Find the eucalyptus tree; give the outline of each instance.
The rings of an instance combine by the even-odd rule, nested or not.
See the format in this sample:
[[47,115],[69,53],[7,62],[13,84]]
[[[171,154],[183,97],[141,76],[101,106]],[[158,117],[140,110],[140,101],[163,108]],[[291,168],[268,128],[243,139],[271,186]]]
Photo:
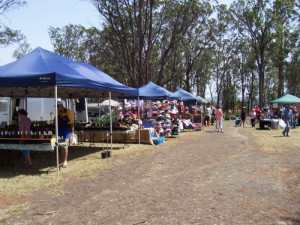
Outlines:
[[164,85],[170,78],[169,71],[174,60],[180,57],[174,57],[174,54],[180,52],[176,49],[190,27],[198,18],[201,9],[197,0],[188,0],[184,1],[180,0],[169,1],[165,0],[112,0],[108,1],[104,0],[90,0],[95,6],[104,19],[104,29],[109,30],[113,37],[108,44],[118,57],[118,63],[119,71],[128,76],[128,83],[132,86],[137,87],[150,81],[154,81],[159,85]]
[[30,45],[27,41],[25,37],[24,37],[22,41],[19,42],[19,47],[15,50],[14,51],[12,56],[14,57],[12,58],[18,59],[20,58],[31,51],[32,51],[32,49]]
[[197,74],[197,64],[201,63],[201,61],[204,57],[204,56],[207,51],[212,49],[214,38],[213,32],[215,24],[215,20],[212,20],[211,17],[213,10],[212,5],[208,2],[203,2],[199,5],[201,10],[199,13],[199,18],[191,25],[186,34],[182,39],[183,50],[184,60],[184,76],[181,77],[184,83],[184,89],[191,93],[193,89],[197,89],[197,83],[199,79],[199,71]]
[[209,85],[213,71],[213,62],[212,49],[206,49],[205,51],[197,61],[197,62],[194,69],[195,71],[195,81],[194,81],[196,88],[196,95],[198,96],[205,97],[206,89],[207,89],[207,85]]
[[300,44],[298,40],[298,44],[293,52],[291,56],[291,60],[287,63],[286,74],[286,86],[288,93],[292,94],[296,96],[300,96]]
[[240,34],[243,35],[251,41],[251,46],[254,52],[257,65],[258,69],[259,87],[259,105],[261,108],[264,104],[265,72],[266,63],[266,51],[268,47],[272,41],[272,37],[275,23],[275,18],[273,15],[274,11],[272,7],[272,2],[269,0],[256,0],[250,1],[240,0],[232,2],[230,9],[232,13],[234,19],[239,29]]
[[284,65],[286,64],[286,60],[290,54],[296,43],[295,38],[298,39],[294,27],[297,27],[294,22],[299,23],[299,13],[295,9],[295,0],[277,0],[273,2],[274,20],[275,26],[274,30],[273,41],[270,47],[270,54],[272,57],[273,65],[277,68],[278,72],[278,80],[277,93],[277,97],[281,97],[284,93],[284,83],[285,79],[284,72]]
[[[255,108],[253,107],[257,105],[257,101],[256,96],[258,96],[258,73],[257,66],[255,62],[255,56],[251,53],[253,52],[248,52],[247,62],[246,69],[247,67],[246,72],[248,74],[246,77],[246,84],[247,82],[246,88],[247,96],[248,108],[249,110]],[[248,46],[249,49],[251,49],[249,45],[249,43],[246,47]]]
[[[18,0],[4,0],[0,1],[0,15],[2,18],[0,24],[0,45],[1,47],[5,47],[12,44],[21,42],[22,49],[25,47],[23,44],[28,45],[26,42],[25,36],[18,30],[14,30],[6,26],[3,21],[4,15],[9,11],[23,6],[26,5],[26,1]],[[16,53],[15,57],[16,57],[18,53],[17,52]],[[20,51],[19,53],[22,54]],[[29,48],[25,49],[28,50],[28,49]]]
[[90,59],[92,52],[97,52],[97,47],[99,47],[98,43],[100,36],[100,32],[97,28],[91,27],[93,28],[86,28],[81,25],[75,25],[69,24],[62,28],[58,28],[50,27],[48,30],[49,35],[55,51],[67,57],[77,61],[86,62],[90,61]]
[[212,50],[213,60],[213,68],[210,85],[208,85],[212,100],[214,98],[213,94],[216,93],[216,104],[220,104],[222,97],[223,90],[225,82],[226,74],[230,69],[230,65],[232,58],[231,46],[231,42],[228,34],[230,30],[228,14],[227,13],[227,9],[226,5],[220,5],[218,8],[215,23],[214,37],[215,35],[214,49]]

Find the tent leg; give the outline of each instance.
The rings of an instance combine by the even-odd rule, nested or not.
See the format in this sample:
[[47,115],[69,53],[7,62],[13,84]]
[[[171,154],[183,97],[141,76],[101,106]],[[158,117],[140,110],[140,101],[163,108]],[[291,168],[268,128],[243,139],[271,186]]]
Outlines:
[[55,132],[56,144],[55,142],[56,148],[56,158],[57,174],[57,178],[61,177],[60,176],[59,165],[59,157],[58,150],[59,152],[58,145],[58,122],[57,105],[57,86],[55,86],[55,91],[54,89],[55,97]]

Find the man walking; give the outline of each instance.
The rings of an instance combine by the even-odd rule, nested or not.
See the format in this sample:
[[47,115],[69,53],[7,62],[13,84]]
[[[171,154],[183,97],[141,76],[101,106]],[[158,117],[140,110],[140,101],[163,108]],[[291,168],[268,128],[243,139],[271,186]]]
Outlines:
[[286,126],[282,133],[284,135],[282,136],[287,136],[287,137],[289,136],[289,132],[291,123],[291,119],[293,115],[292,106],[290,106],[286,105],[283,115],[283,118],[286,124]]

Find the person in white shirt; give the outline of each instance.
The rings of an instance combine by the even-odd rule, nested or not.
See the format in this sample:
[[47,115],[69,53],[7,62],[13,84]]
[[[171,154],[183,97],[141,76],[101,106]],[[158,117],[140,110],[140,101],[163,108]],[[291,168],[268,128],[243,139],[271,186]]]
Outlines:
[[212,109],[211,108],[209,104],[207,108],[206,107],[205,118],[205,126],[210,126],[211,120]]
[[256,116],[255,109],[252,109],[251,113],[250,111],[250,118],[252,127],[255,127],[255,120]]

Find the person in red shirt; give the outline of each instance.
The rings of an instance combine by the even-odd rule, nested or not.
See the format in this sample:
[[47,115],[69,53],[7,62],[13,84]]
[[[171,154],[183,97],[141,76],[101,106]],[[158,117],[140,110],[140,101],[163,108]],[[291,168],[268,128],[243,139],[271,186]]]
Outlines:
[[261,120],[260,119],[261,113],[261,109],[260,111],[259,107],[256,106],[255,108],[255,112],[257,121]]

